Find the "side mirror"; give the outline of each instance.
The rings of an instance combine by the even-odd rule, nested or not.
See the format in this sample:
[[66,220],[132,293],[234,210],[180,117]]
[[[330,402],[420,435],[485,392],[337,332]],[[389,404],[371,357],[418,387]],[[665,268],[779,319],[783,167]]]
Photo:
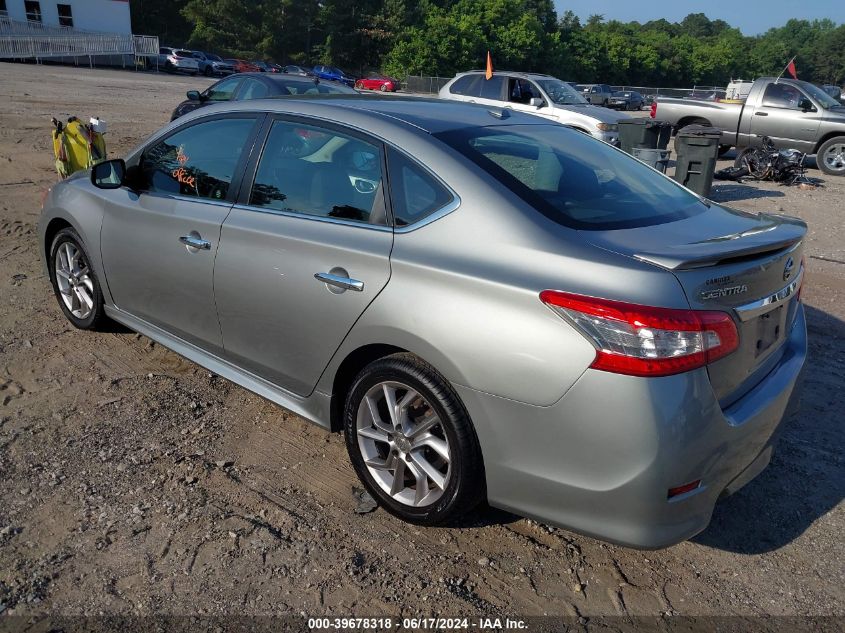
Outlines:
[[799,108],[801,108],[803,112],[816,111],[816,109],[808,98],[804,97],[799,102]]
[[126,176],[126,166],[123,159],[114,159],[99,163],[93,166],[91,173],[91,181],[94,186],[101,189],[116,189],[121,187],[125,184]]
[[195,90],[189,90],[186,94],[187,98],[192,101],[201,101],[202,99],[200,94],[199,91]]
[[543,107],[544,103],[544,99],[537,97],[532,97],[529,101],[529,105],[538,108]]

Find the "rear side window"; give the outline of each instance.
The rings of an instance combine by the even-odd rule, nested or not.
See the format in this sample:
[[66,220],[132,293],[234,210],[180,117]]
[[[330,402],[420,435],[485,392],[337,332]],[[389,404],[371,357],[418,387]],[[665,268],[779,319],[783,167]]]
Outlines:
[[388,155],[388,165],[391,187],[391,196],[395,226],[400,227],[410,225],[420,221],[445,206],[453,200],[452,194],[426,170],[401,153],[391,149]]
[[263,82],[253,79],[248,78],[244,80],[244,84],[238,95],[238,100],[258,99],[267,96],[269,88]]
[[547,217],[564,225],[583,230],[609,230],[654,225],[690,217],[704,211],[707,207],[696,196],[632,157],[588,136],[561,126],[541,125],[509,125],[490,128],[472,128],[449,131],[435,135],[471,160]]
[[478,74],[466,75],[457,79],[450,87],[449,93],[466,96],[478,96],[480,91],[480,83],[484,76]]
[[259,164],[250,196],[249,204],[256,207],[308,216],[334,218],[375,225],[386,225],[387,221],[382,184],[382,158],[380,148],[358,138],[329,129],[285,121],[276,121],[271,128]]
[[487,80],[486,77],[480,81],[481,87],[480,98],[495,100],[502,100],[503,90],[506,78],[500,75],[496,75]]
[[230,118],[202,122],[180,130],[144,151],[140,164],[144,188],[149,192],[222,200],[226,199],[240,157],[255,122],[255,118]]

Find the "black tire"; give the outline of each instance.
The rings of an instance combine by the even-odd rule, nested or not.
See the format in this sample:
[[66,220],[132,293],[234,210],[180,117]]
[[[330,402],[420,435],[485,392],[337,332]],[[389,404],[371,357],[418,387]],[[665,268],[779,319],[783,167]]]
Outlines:
[[729,145],[719,145],[718,152],[718,156],[721,157],[731,150],[733,146]]
[[207,77],[212,77],[213,75],[213,70],[211,66],[207,66],[205,69],[204,74]]
[[[82,240],[74,229],[68,227],[59,231],[51,244],[48,269],[52,286],[60,307],[68,321],[78,329],[89,330],[101,330],[109,320],[105,313],[103,296],[100,284]],[[80,319],[71,312],[65,304],[60,291],[56,277],[56,258],[60,249],[67,241],[71,243],[81,254],[88,269],[88,275],[92,282],[93,289],[91,295],[93,306],[90,314],[84,319]]]
[[[420,525],[440,525],[452,523],[479,504],[485,497],[485,479],[481,449],[469,416],[459,397],[447,380],[430,365],[413,354],[401,353],[376,360],[364,368],[353,382],[346,399],[343,418],[346,443],[351,462],[359,478],[369,493],[390,513],[408,522]],[[397,501],[376,482],[365,463],[358,444],[357,425],[358,408],[368,391],[383,382],[400,382],[410,387],[425,399],[441,421],[440,427],[449,445],[450,463],[449,477],[442,495],[431,505],[417,507]]]
[[[841,160],[834,165],[829,165],[825,160],[825,154],[835,145],[845,145],[845,136],[837,136],[829,139],[820,146],[816,157],[817,167],[824,173],[833,176],[845,176],[845,161]],[[835,149],[836,154],[841,157],[842,153]]]
[[742,149],[738,148],[737,154],[734,161],[734,167],[745,167],[745,157],[753,148],[747,147]]

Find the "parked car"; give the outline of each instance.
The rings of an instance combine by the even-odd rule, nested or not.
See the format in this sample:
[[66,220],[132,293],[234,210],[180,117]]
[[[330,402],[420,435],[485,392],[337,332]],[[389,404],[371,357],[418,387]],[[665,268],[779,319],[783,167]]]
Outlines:
[[487,81],[484,71],[471,71],[458,74],[439,91],[440,98],[509,108],[545,117],[591,135],[601,140],[614,144],[618,144],[618,121],[630,117],[611,110],[590,105],[570,84],[548,75],[497,70],[491,79]]
[[271,63],[259,60],[255,61],[250,62],[258,68],[260,72],[269,72],[271,73],[280,72],[278,67]]
[[633,91],[615,91],[612,95],[607,107],[614,109],[631,110],[641,110],[645,102],[643,97],[639,92]]
[[314,67],[312,71],[314,75],[321,79],[340,82],[352,87],[355,85],[356,79],[348,75],[338,68],[329,66],[319,65]]
[[384,92],[395,92],[400,88],[401,82],[394,78],[377,73],[370,73],[364,78],[360,79],[355,82],[355,88],[361,90],[378,90]]
[[168,47],[161,47],[159,50],[159,68],[168,72],[182,72],[194,75],[198,74],[199,70],[199,63],[193,56],[192,51]]
[[612,88],[606,84],[578,84],[576,87],[590,104],[597,105],[608,106],[613,93]]
[[755,80],[745,103],[699,102],[686,99],[660,98],[652,107],[651,116],[672,123],[676,128],[695,123],[722,129],[721,152],[733,146],[744,148],[759,145],[764,136],[769,137],[779,149],[798,149],[808,154],[817,154],[816,162],[820,170],[828,175],[845,176],[845,107],[820,88],[807,82],[791,79],[766,77]]
[[282,71],[285,73],[303,76],[315,76],[311,69],[296,65],[288,65],[283,67]]
[[655,170],[607,144],[541,118],[515,111],[504,117],[470,104],[434,100],[352,96],[338,99],[281,99],[223,104],[192,113],[162,129],[131,153],[52,186],[43,204],[37,237],[59,307],[73,327],[94,330],[114,320],[327,429],[343,429],[352,465],[369,493],[388,511],[415,524],[451,523],[486,498],[491,505],[626,545],[654,548],[677,543],[706,528],[717,501],[747,483],[770,463],[780,422],[795,410],[807,345],[804,311],[800,299],[806,224],[786,216],[736,211],[703,200]]
[[232,58],[223,60],[232,66],[235,73],[242,73],[261,72],[260,68],[252,63],[245,60]]
[[344,85],[333,82],[322,82],[318,79],[281,74],[258,73],[239,73],[216,82],[203,91],[191,90],[186,93],[187,99],[179,104],[171,114],[171,121],[201,107],[227,101],[237,101],[279,96],[319,95],[336,94],[357,94],[355,90]]
[[192,51],[192,55],[198,61],[199,67],[199,72],[207,76],[222,75],[228,75],[233,73],[234,69],[232,65],[222,60],[219,56],[199,51]]

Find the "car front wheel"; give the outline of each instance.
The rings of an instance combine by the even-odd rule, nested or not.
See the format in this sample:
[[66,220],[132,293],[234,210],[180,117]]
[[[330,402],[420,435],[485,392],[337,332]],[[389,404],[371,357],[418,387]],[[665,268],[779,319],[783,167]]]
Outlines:
[[52,243],[50,251],[50,280],[62,311],[70,322],[79,329],[95,330],[100,328],[107,318],[104,311],[102,291],[100,285],[78,233],[70,228],[65,228],[58,232]]
[[450,523],[476,506],[484,497],[484,472],[480,447],[468,414],[456,393],[447,380],[432,367],[412,354],[396,354],[373,362],[362,370],[355,380],[347,397],[344,412],[345,439],[352,464],[365,487],[386,510],[408,522],[425,525]]
[[845,136],[836,136],[824,142],[819,149],[817,156],[817,165],[822,172],[828,175],[839,176],[845,176]]

